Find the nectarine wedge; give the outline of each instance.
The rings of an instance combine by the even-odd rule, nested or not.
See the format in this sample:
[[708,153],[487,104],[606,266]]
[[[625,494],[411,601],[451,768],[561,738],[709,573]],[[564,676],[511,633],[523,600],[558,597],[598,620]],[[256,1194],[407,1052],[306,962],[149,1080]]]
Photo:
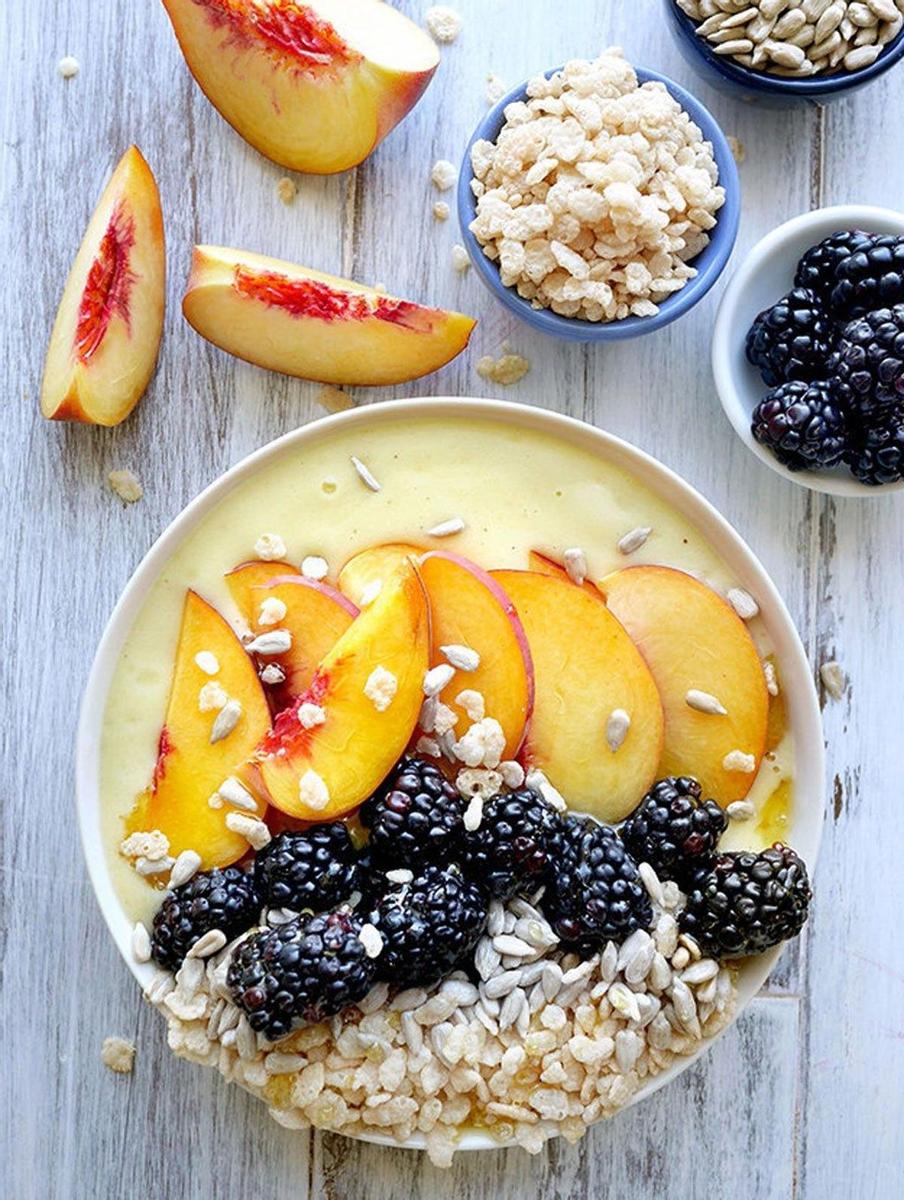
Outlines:
[[389,385],[417,378],[443,366],[466,347],[475,322],[472,318],[395,298],[358,284],[277,259],[222,247],[196,246],[183,306],[184,316],[200,335],[229,353],[264,368],[324,383],[348,385]]
[[340,591],[357,605],[379,593],[376,586],[381,584],[393,574],[405,559],[418,559],[424,550],[410,543],[395,542],[375,545],[358,552],[345,562],[339,573],[337,581]]
[[[637,566],[619,570],[603,579],[599,585],[611,610],[632,636],[657,682],[665,714],[665,741],[658,775],[692,775],[700,781],[706,794],[724,805],[747,795],[756,773],[726,770],[722,762],[733,749],[753,756],[758,769],[766,741],[769,699],[758,651],[744,623],[716,592],[685,572],[662,566]],[[726,711],[723,715],[698,710],[688,703],[688,693],[701,692],[716,699]]]
[[[540,768],[564,797],[570,808],[588,812],[605,821],[619,821],[635,808],[655,778],[663,741],[663,713],[654,679],[630,638],[601,599],[566,579],[528,571],[504,570],[491,573],[509,596],[526,631],[534,666],[536,692],[533,712],[521,757],[525,765]],[[611,717],[618,709],[627,714],[631,722],[620,745],[614,750],[606,737]]]
[[291,646],[285,653],[262,658],[261,663],[279,665],[285,676],[284,681],[273,689],[273,694],[284,708],[310,686],[319,664],[353,622],[358,612],[354,604],[333,587],[297,574],[273,572],[274,563],[255,562],[245,564],[229,574],[226,579],[235,600],[251,631],[257,635],[277,628],[287,631],[291,638]]
[[148,164],[134,145],[124,154],[99,200],[69,274],[58,309],[46,357],[41,394],[41,411],[46,418],[112,426],[124,421],[143,395],[155,368],[162,333],[165,298],[165,259],[163,222],[158,188]]
[[[269,709],[252,661],[226,620],[195,592],[189,591],[185,603],[171,689],[151,787],[141,796],[126,823],[128,832],[159,829],[169,838],[171,855],[191,848],[201,856],[203,868],[222,867],[239,859],[249,849],[245,838],[227,828],[224,817],[230,808],[211,808],[207,801],[223,782],[241,765],[266,733],[270,723]],[[214,724],[222,711],[205,703],[202,689],[212,690],[218,685],[226,696],[242,705],[236,726],[219,740],[211,741]],[[195,660],[202,653],[203,668]],[[259,802],[258,816],[266,806]],[[217,666],[213,675],[208,668]]]
[[477,652],[481,661],[474,671],[458,671],[439,698],[460,716],[456,732],[463,733],[471,722],[455,700],[455,696],[464,689],[477,691],[483,696],[486,714],[500,722],[506,741],[504,757],[513,758],[521,745],[533,705],[534,676],[528,640],[511,600],[499,582],[473,562],[452,553],[439,551],[426,554],[419,563],[418,571],[428,594],[431,617],[431,664],[446,662],[441,647],[461,644]]
[[356,807],[374,790],[404,751],[416,724],[421,706],[423,678],[428,665],[429,623],[426,596],[412,567],[406,563],[387,581],[376,600],[362,612],[323,659],[309,688],[279,716],[248,765],[256,773],[272,804],[290,815],[317,821],[329,820]]
[[379,0],[163,0],[189,69],[210,101],[241,136],[267,157],[289,169],[313,173],[336,173],[360,164],[416,103],[432,78],[440,59],[435,44],[416,24]]

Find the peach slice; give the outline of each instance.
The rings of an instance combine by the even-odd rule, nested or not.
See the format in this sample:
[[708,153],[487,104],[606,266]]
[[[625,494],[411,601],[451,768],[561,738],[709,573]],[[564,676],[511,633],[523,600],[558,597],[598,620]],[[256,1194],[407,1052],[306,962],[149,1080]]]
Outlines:
[[350,385],[387,385],[414,379],[438,369],[464,349],[476,322],[470,317],[395,298],[358,284],[277,259],[222,247],[196,246],[183,304],[184,316],[200,335],[229,353],[264,368],[324,383]]
[[[127,833],[158,828],[169,838],[171,855],[191,848],[201,855],[203,868],[222,867],[239,859],[249,849],[245,838],[227,828],[225,820],[229,807],[211,808],[207,801],[253,750],[270,727],[269,709],[252,660],[225,619],[194,591],[187,592],[170,695],[151,786],[142,794],[127,821]],[[237,725],[225,736],[212,742],[211,735],[220,711],[213,707],[202,712],[202,687],[212,692],[217,687],[242,706]],[[210,655],[215,659],[216,673],[209,675]],[[195,659],[203,653],[207,671]],[[265,806],[258,801],[257,811],[260,816]]]
[[[405,562],[384,586],[376,600],[356,619],[323,659],[308,690],[279,716],[249,763],[273,804],[289,815],[322,822],[346,813],[367,798],[405,750],[418,719],[429,649],[429,621],[426,597],[413,567]],[[374,690],[374,683],[392,681],[393,695]]]
[[436,46],[426,33],[396,10],[376,0],[163,0],[189,69],[210,101],[235,130],[262,154],[289,169],[314,173],[335,173],[362,162],[416,103],[434,75],[439,59]]
[[385,580],[391,576],[403,561],[410,558],[418,559],[424,550],[410,543],[395,542],[376,545],[358,552],[345,562],[339,573],[337,582],[340,591],[358,606],[378,593],[377,585],[382,585]]
[[[570,580],[536,572],[505,570],[492,572],[512,601],[527,634],[534,665],[537,695],[521,757],[525,765],[541,768],[571,808],[589,812],[605,821],[619,821],[635,808],[655,778],[663,741],[663,713],[654,679],[628,635],[599,597],[573,584]],[[611,716],[620,709],[630,717],[630,725],[618,749],[612,750],[607,737]]]
[[[311,686],[319,664],[353,622],[359,611],[345,596],[329,585],[311,580],[297,573],[286,574],[272,569],[283,565],[253,561],[243,565],[226,576],[227,584],[251,631],[256,635],[278,628],[291,634],[291,646],[284,654],[262,658],[261,663],[279,665],[286,678],[272,693],[282,709]],[[261,618],[267,611],[261,607],[269,600],[275,601],[275,611],[286,610],[275,622],[262,623]]]
[[472,722],[454,698],[465,689],[479,692],[483,696],[486,715],[499,721],[506,738],[505,758],[513,758],[521,745],[534,702],[534,675],[528,639],[510,598],[497,580],[474,563],[453,553],[438,551],[426,554],[419,563],[418,571],[429,597],[432,632],[431,663],[436,664],[446,662],[441,646],[462,645],[477,651],[481,661],[473,672],[458,671],[439,698],[459,716],[456,732],[463,733]]
[[99,200],[69,274],[58,309],[45,360],[40,407],[45,418],[112,426],[124,421],[143,395],[155,368],[162,333],[165,298],[165,261],[163,224],[159,193],[153,174],[139,150],[133,145],[121,159]]
[[[706,794],[724,805],[747,795],[756,774],[725,770],[723,760],[733,749],[754,755],[757,769],[764,751],[767,730],[769,699],[758,651],[744,623],[716,592],[685,572],[664,566],[636,566],[615,571],[599,583],[609,608],[632,636],[657,682],[665,714],[665,742],[658,775],[692,775],[700,781]],[[726,711],[724,716],[692,708],[686,700],[690,690],[714,696]]]

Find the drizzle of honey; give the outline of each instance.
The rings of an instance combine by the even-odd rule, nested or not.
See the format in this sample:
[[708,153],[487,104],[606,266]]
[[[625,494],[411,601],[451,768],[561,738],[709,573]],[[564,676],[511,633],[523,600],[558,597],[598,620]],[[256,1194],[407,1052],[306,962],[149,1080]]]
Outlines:
[[786,842],[793,802],[793,782],[789,779],[783,779],[762,806],[758,817],[757,832],[769,846],[776,841]]

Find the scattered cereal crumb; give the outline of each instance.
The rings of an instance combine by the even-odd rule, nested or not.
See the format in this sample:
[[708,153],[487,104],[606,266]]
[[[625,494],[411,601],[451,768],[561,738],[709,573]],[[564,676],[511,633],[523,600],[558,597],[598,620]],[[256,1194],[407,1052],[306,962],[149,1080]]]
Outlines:
[[118,1036],[112,1036],[104,1039],[101,1051],[101,1057],[103,1064],[116,1074],[130,1074],[133,1069],[136,1049],[134,1044]]
[[441,191],[449,190],[455,184],[457,176],[457,171],[453,164],[447,160],[438,160],[434,165],[431,172],[431,179],[436,188]]
[[487,75],[486,90],[486,98],[488,105],[492,106],[499,102],[506,93],[507,88],[503,80],[497,75],[491,72]]
[[108,482],[111,489],[126,503],[134,503],[142,499],[144,493],[141,483],[135,473],[128,469],[112,470],[108,476]]
[[457,243],[453,245],[451,252],[451,258],[453,269],[457,272],[461,274],[467,271],[470,266],[470,259],[466,250],[461,244]]
[[773,696],[777,696],[779,692],[778,678],[774,664],[768,660],[764,660],[762,665],[768,693]]
[[372,703],[377,712],[384,712],[389,708],[396,694],[398,687],[398,681],[395,675],[379,664],[370,674],[365,684],[364,694]]
[[310,729],[324,724],[326,719],[326,713],[323,707],[315,703],[306,701],[301,704],[298,709],[297,714],[298,719],[303,728]]
[[384,947],[383,937],[377,928],[369,922],[365,922],[361,927],[359,934],[359,940],[364,948],[365,954],[368,958],[375,958],[380,955]]
[[227,828],[245,838],[255,850],[261,850],[272,841],[270,832],[265,822],[256,817],[249,816],[241,812],[231,812],[226,815],[225,822]]
[[820,677],[824,687],[829,696],[836,700],[840,700],[844,694],[847,683],[845,674],[838,661],[830,660],[820,665]]
[[317,402],[330,413],[335,413],[348,410],[354,406],[354,401],[346,392],[334,386],[326,385],[319,390],[315,397]]
[[437,42],[444,44],[449,44],[455,41],[461,31],[462,21],[458,12],[452,7],[445,5],[437,5],[429,7],[425,14],[425,20],[428,31]]
[[293,204],[297,196],[298,188],[294,180],[288,177],[282,177],[277,183],[276,188],[279,199],[287,206]]
[[728,135],[727,140],[736,164],[740,165],[746,160],[746,147],[743,141],[733,135]]
[[434,202],[432,210],[434,218],[440,221],[444,221],[448,219],[450,215],[450,205],[442,200]]
[[722,764],[724,770],[731,772],[748,773],[753,773],[756,768],[756,759],[754,755],[742,751],[738,749],[733,749],[724,756]]
[[751,620],[759,614],[759,605],[752,595],[743,588],[731,588],[727,593],[727,599],[738,616],[745,621]]
[[133,833],[120,844],[120,851],[126,858],[135,858],[142,857],[150,861],[162,861],[167,857],[169,850],[169,841],[165,834],[156,829],[149,831],[138,831]]
[[210,680],[203,685],[199,691],[198,703],[199,711],[203,713],[207,712],[218,711],[224,708],[229,698],[227,693],[220,683],[214,680]]
[[301,573],[305,577],[318,582],[326,578],[329,573],[329,566],[327,560],[321,556],[315,555],[309,555],[304,558],[301,565]]
[[529,372],[531,365],[528,359],[518,354],[505,353],[500,358],[494,359],[489,355],[481,357],[477,362],[476,369],[478,374],[483,378],[500,385],[509,386],[519,381]]
[[287,548],[285,542],[277,533],[262,533],[255,542],[254,551],[258,558],[265,561],[276,561],[287,557]]
[[299,781],[299,797],[303,805],[314,811],[320,811],[327,807],[330,801],[330,796],[328,788],[322,777],[312,769],[308,769]]
[[258,623],[262,626],[276,626],[287,616],[287,606],[282,600],[274,596],[268,596],[261,603],[258,616]]
[[69,79],[74,77],[79,73],[80,65],[77,59],[72,56],[68,55],[63,57],[59,60],[58,67],[59,74],[65,79]]

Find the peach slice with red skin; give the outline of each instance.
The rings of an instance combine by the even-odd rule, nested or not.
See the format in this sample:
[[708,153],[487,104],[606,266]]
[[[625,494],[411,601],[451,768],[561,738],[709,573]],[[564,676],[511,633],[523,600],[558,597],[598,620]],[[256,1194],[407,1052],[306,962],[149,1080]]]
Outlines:
[[379,0],[181,0],[163,0],[188,67],[207,97],[234,129],[262,154],[289,169],[313,173],[334,173],[361,163],[416,103],[434,75],[439,59],[435,44],[418,26]]
[[183,305],[184,315],[197,332],[218,347],[252,364],[301,378],[342,385],[390,385],[414,379],[438,369],[465,349],[476,321],[464,314],[427,307],[292,263],[240,250],[196,245]]
[[[536,698],[521,758],[526,766],[540,768],[573,809],[589,812],[603,821],[620,821],[636,807],[655,778],[663,741],[663,712],[653,678],[634,644],[600,597],[556,575],[503,569],[492,573],[511,599],[526,632],[534,665]],[[627,713],[631,723],[621,745],[614,751],[606,738],[610,715],[619,708]]]
[[[168,837],[172,856],[191,848],[201,856],[203,868],[222,867],[242,857],[249,847],[246,839],[226,827],[225,818],[230,808],[211,808],[207,800],[230,775],[234,774],[268,730],[271,716],[252,661],[225,618],[195,592],[189,590],[185,602],[170,695],[151,786],[140,797],[126,821],[126,833],[158,829]],[[229,697],[241,703],[241,716],[233,731],[214,743],[210,739],[217,710],[201,711],[200,693],[205,684],[218,683]],[[200,668],[194,659],[202,651],[215,656],[219,668],[213,677]],[[258,816],[266,806],[258,801]]]
[[[639,566],[621,569],[604,578],[599,585],[608,605],[636,643],[656,681],[665,711],[665,741],[658,775],[692,775],[700,781],[705,794],[724,805],[746,796],[756,774],[725,770],[722,759],[734,749],[753,755],[758,769],[766,743],[769,699],[759,653],[747,628],[728,603],[713,590],[685,572],[665,566]],[[716,698],[727,711],[723,716],[699,711],[686,703],[689,690],[703,691]]]
[[96,207],[70,271],[58,309],[45,360],[41,394],[41,414],[50,419],[113,426],[124,420],[143,396],[155,368],[162,333],[165,299],[165,256],[163,224],[159,193],[153,174],[139,150],[132,145],[117,165]]
[[358,606],[373,593],[373,589],[391,576],[406,559],[418,559],[424,550],[410,543],[394,542],[375,545],[358,552],[345,562],[339,573],[337,583],[341,592]]
[[[414,570],[407,562],[387,581],[374,603],[363,610],[321,662],[310,686],[291,706],[279,715],[248,764],[273,805],[292,816],[318,822],[333,819],[360,805],[384,778],[406,748],[417,722],[423,696],[422,687],[429,656],[429,619],[426,596]],[[383,710],[364,692],[375,669],[381,668],[395,679],[395,693]],[[299,716],[303,705],[315,705],[323,710],[324,722],[305,727]],[[327,790],[317,806],[309,803],[306,785],[318,777]]]
[[432,630],[431,664],[446,663],[441,647],[451,645],[464,645],[477,652],[480,658],[479,666],[472,672],[459,671],[439,696],[459,717],[456,733],[462,734],[472,722],[455,698],[463,690],[474,690],[483,696],[486,715],[499,721],[506,739],[504,757],[513,759],[521,745],[534,703],[534,673],[528,640],[514,604],[498,580],[468,559],[450,552],[432,550],[421,558],[417,569],[429,597]]
[[[309,579],[299,574],[273,573],[274,563],[254,562],[243,565],[225,577],[235,600],[255,636],[279,628],[291,634],[291,647],[284,654],[260,658],[261,664],[274,663],[285,673],[285,681],[272,690],[279,708],[284,708],[311,686],[319,664],[349,627],[359,613],[356,606],[337,590],[329,585]],[[285,606],[285,615],[274,625],[260,623],[262,606],[267,599],[274,599]]]

